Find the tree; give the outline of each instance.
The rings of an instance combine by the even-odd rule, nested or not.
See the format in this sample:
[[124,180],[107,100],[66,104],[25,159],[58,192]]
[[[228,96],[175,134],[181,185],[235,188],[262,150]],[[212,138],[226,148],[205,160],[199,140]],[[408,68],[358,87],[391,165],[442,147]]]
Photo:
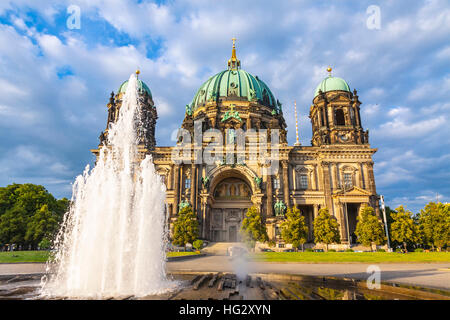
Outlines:
[[360,215],[357,219],[358,219],[355,232],[357,236],[360,243],[366,246],[372,246],[373,242],[377,245],[381,245],[386,242],[386,238],[384,229],[382,224],[376,216],[372,207],[369,206],[361,208]]
[[26,225],[25,220],[26,212],[21,208],[14,208],[0,216],[0,242],[6,244],[11,244],[15,243],[18,244],[22,244],[25,242],[24,238],[26,230]]
[[39,243],[38,245],[41,250],[47,250],[51,248],[51,241],[47,238],[43,238]]
[[405,211],[404,206],[399,206],[401,207],[396,208],[396,212],[392,212],[391,214],[393,221],[391,225],[391,236],[392,240],[403,244],[405,251],[407,251],[407,244],[416,242],[420,239],[420,235],[418,226],[415,222],[410,211]]
[[198,238],[199,234],[199,224],[197,219],[191,207],[192,206],[186,206],[179,211],[177,219],[174,224],[173,235],[173,243],[177,245],[186,247],[186,243],[192,243]]
[[327,208],[322,208],[319,212],[317,217],[314,221],[314,235],[316,243],[326,243],[326,249],[328,252],[328,245],[332,243],[340,243],[340,239],[339,224],[336,219],[336,218],[330,215]]
[[253,206],[247,210],[246,216],[243,220],[240,232],[243,238],[244,242],[246,242],[249,247],[254,248],[257,241],[264,242],[268,240],[267,232],[266,229],[265,224],[263,224],[261,216],[256,207]]
[[[69,202],[66,198],[57,201],[43,186],[31,184],[13,184],[0,188],[0,242],[7,243],[14,243],[25,246],[29,245],[36,246],[43,237],[35,232],[42,228],[48,238],[52,238],[57,231],[59,224],[65,212],[68,210]],[[48,212],[44,217],[41,209],[46,206]],[[52,217],[52,220],[47,223],[43,220]],[[35,229],[29,231],[29,227]]]
[[435,245],[441,252],[441,248],[450,243],[450,204],[446,204],[430,202],[421,211],[418,219],[420,228],[424,238],[424,242],[429,245],[434,249]]
[[56,213],[50,211],[47,205],[43,205],[29,220],[27,226],[27,230],[25,236],[25,240],[29,243],[35,248],[44,238],[51,239],[55,231],[58,227],[58,217]]
[[285,242],[290,243],[297,249],[301,245],[303,251],[303,244],[307,241],[308,233],[308,227],[306,226],[305,219],[301,214],[300,210],[294,206],[294,207],[288,209],[286,213],[286,219],[281,225],[282,230],[281,233],[282,238]]
[[202,248],[203,244],[203,240],[198,239],[193,242],[193,246],[196,250],[200,250]]

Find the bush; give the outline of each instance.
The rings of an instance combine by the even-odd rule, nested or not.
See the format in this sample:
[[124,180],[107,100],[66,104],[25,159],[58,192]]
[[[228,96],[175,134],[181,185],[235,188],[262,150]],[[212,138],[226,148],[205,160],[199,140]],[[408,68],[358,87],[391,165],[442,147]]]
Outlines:
[[425,251],[421,248],[418,248],[413,251],[415,252],[423,252]]
[[304,250],[307,252],[313,252],[315,251],[311,248],[308,248]]
[[377,249],[377,252],[386,252],[386,250],[384,249]]
[[329,249],[328,252],[336,252],[336,250],[334,249]]
[[402,249],[398,248],[394,250],[396,251],[394,252],[399,253],[403,253]]
[[197,250],[200,250],[202,248],[203,244],[203,240],[197,239],[199,240],[195,240],[193,243],[193,247]]
[[354,252],[354,250],[349,248],[350,249],[346,249],[345,252]]

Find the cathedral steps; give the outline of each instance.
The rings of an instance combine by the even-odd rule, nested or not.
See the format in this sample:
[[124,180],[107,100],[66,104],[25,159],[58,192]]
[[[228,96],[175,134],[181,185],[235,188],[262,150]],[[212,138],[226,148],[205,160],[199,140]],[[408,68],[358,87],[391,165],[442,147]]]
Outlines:
[[210,242],[207,247],[203,248],[202,252],[215,255],[221,255],[226,256],[227,254],[228,248],[235,246],[243,247],[244,246],[242,243],[236,242]]

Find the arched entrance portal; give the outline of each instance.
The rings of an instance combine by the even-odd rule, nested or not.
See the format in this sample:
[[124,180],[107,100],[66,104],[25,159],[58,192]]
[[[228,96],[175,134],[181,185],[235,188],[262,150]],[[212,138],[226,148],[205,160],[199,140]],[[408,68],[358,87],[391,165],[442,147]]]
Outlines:
[[247,209],[252,206],[251,198],[252,194],[251,186],[242,178],[237,176],[233,176],[224,178],[217,183],[212,191],[212,197],[210,215],[210,240],[218,242],[235,242],[240,241],[240,236],[239,231]]

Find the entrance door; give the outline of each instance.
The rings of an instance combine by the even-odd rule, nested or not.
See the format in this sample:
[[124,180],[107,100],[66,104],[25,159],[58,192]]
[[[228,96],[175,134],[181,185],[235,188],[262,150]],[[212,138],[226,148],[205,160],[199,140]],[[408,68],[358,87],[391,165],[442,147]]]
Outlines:
[[229,242],[236,242],[237,240],[237,233],[236,226],[230,226],[229,229]]

